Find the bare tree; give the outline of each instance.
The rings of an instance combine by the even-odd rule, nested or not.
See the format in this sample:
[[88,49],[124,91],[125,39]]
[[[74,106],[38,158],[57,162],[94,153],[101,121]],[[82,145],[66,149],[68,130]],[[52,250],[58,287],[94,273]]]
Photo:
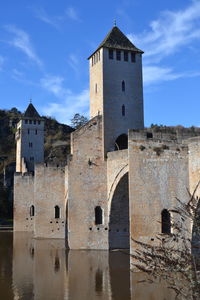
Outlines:
[[77,129],[84,125],[88,122],[88,120],[85,116],[81,115],[78,113],[77,112],[71,120],[71,124],[73,128]]
[[199,183],[194,192],[190,197],[189,201],[186,203],[177,198],[177,207],[169,211],[175,216],[171,222],[172,232],[174,233],[162,235],[164,234],[156,235],[155,244],[152,245],[134,240],[133,241],[137,246],[137,248],[132,255],[133,261],[133,265],[142,271],[150,275],[148,282],[153,282],[159,280],[163,280],[167,283],[168,287],[174,291],[176,295],[176,299],[200,299],[200,246],[199,248],[200,240],[200,200],[195,196]]

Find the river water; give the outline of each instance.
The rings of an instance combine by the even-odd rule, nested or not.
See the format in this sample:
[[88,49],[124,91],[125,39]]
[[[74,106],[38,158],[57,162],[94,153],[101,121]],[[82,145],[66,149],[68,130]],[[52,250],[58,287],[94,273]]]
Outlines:
[[23,233],[14,234],[11,232],[0,232],[0,300],[94,300],[127,300],[131,299],[142,300],[164,300],[173,299],[168,289],[158,284],[147,284],[143,282],[145,274],[137,272],[130,272],[129,254],[120,251],[66,250],[63,240],[43,240],[33,239],[30,235]]

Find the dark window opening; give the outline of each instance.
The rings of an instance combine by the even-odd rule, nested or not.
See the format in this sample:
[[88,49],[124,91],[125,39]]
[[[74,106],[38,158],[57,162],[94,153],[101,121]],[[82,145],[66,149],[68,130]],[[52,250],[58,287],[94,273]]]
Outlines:
[[55,217],[56,219],[60,218],[60,207],[56,205],[55,208]]
[[33,145],[32,142],[29,142],[29,146],[31,149]]
[[28,128],[28,134],[30,134],[30,130]]
[[97,225],[102,224],[102,210],[100,206],[96,206],[98,207],[95,207],[95,224]]
[[36,136],[38,132],[36,128],[35,132]]
[[29,120],[29,124],[32,124],[32,120]]
[[128,149],[128,138],[127,134],[123,134],[121,135],[116,139],[115,144],[115,151],[119,150]]
[[25,120],[25,124],[28,124],[28,120]]
[[122,116],[125,116],[125,105],[122,105]]
[[100,60],[100,51],[98,52],[99,56],[99,62]]
[[95,84],[95,93],[97,93],[98,89],[97,88],[97,84]]
[[164,209],[161,214],[161,232],[165,234],[171,234],[171,219],[170,212],[166,209]]
[[122,81],[122,90],[124,93],[125,89],[125,83],[126,82]]
[[131,52],[131,62],[133,62],[133,64],[136,60],[136,54],[133,52]]
[[30,161],[34,161],[34,157],[30,157]]
[[148,139],[152,139],[153,138],[153,134],[151,132],[147,132],[147,135],[146,135]]
[[113,50],[111,49],[109,49],[109,59],[113,59]]
[[30,215],[32,218],[35,214],[35,209],[33,205],[30,207]]
[[128,51],[124,51],[124,61],[128,61]]
[[36,120],[34,120],[34,126],[36,124]]
[[38,125],[40,125],[40,121],[38,121]]
[[122,51],[118,50],[116,52],[116,58],[119,62],[121,59],[121,52]]

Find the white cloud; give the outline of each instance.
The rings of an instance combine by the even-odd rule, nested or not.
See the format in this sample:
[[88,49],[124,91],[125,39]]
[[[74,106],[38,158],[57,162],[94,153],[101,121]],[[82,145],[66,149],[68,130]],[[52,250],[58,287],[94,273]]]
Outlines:
[[5,26],[5,28],[8,32],[9,32],[15,35],[13,37],[9,42],[9,44],[19,49],[25,54],[26,54],[28,58],[34,62],[40,67],[42,67],[42,63],[41,61],[35,52],[35,51],[31,43],[29,35],[24,31],[12,25]]
[[64,78],[63,78],[59,76],[54,76],[46,75],[45,77],[41,79],[41,86],[50,92],[54,94],[54,96],[58,97],[59,98],[64,98],[69,94],[71,93],[69,89],[64,88],[63,85]]
[[85,89],[79,93],[74,93],[70,90],[65,88],[63,85],[64,79],[59,76],[51,76],[49,75],[41,79],[41,86],[45,89],[52,93],[55,97],[59,99],[59,103],[55,102],[51,102],[46,106],[42,108],[42,112],[46,115],[53,116],[57,118],[61,122],[69,124],[71,119],[75,113],[79,113],[88,116],[89,106],[89,90]]
[[4,62],[5,62],[5,58],[2,56],[0,56],[0,72],[2,70]]
[[144,78],[144,84],[147,85],[164,81],[168,81],[186,77],[193,77],[200,76],[200,72],[193,72],[177,73],[171,68],[166,67],[162,67],[150,65],[148,66],[144,66],[143,70]]
[[65,12],[67,16],[71,19],[75,21],[80,21],[80,19],[77,12],[74,7],[71,7],[71,6],[67,8]]
[[154,56],[158,59],[161,59],[178,51],[183,47],[200,38],[200,1],[193,1],[191,5],[184,10],[176,11],[177,12],[168,11],[162,12],[160,18],[151,22],[150,25],[150,31],[142,32],[144,33],[138,36],[132,34],[129,35],[129,38],[139,45],[145,52],[145,58]]
[[144,58],[144,83],[148,85],[163,81],[173,80],[184,77],[199,76],[199,72],[194,71],[184,72],[186,71],[174,72],[174,68],[170,67],[164,67],[160,65],[162,60],[170,56],[179,51],[185,51],[185,46],[191,47],[198,40],[200,40],[200,1],[192,1],[191,5],[185,9],[177,11],[166,11],[161,13],[159,18],[150,22],[150,30],[146,31],[139,35],[129,34],[128,37],[140,48],[145,51]]

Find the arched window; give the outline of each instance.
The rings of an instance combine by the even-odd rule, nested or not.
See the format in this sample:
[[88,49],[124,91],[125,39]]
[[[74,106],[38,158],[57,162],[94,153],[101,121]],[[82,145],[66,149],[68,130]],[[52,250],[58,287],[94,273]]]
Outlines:
[[122,116],[125,116],[125,105],[122,105]]
[[35,209],[33,205],[30,207],[30,215],[32,218],[35,214]]
[[125,92],[125,83],[123,79],[122,84],[122,91]]
[[161,232],[165,234],[171,234],[171,218],[170,213],[167,209],[163,209],[165,210],[162,210],[161,217]]
[[116,139],[115,144],[115,151],[118,150],[128,149],[128,138],[127,134],[123,134],[121,135]]
[[60,218],[60,207],[56,205],[55,208],[55,217],[56,219]]
[[96,206],[95,209],[95,224],[97,225],[102,224],[102,220],[103,222],[102,217],[102,210],[100,206]]
[[97,85],[96,83],[95,85],[95,92],[96,94],[98,90]]

